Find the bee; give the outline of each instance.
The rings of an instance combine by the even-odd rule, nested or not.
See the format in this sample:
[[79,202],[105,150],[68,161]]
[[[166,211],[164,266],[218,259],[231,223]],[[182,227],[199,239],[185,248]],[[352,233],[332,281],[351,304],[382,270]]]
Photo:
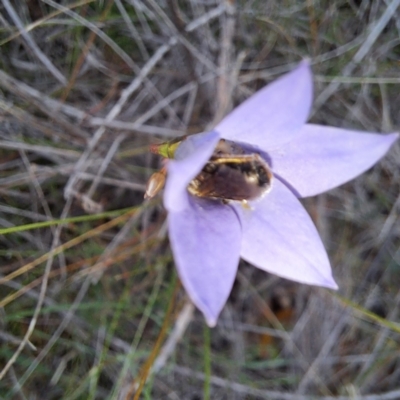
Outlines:
[[259,154],[244,154],[242,155],[224,155],[216,157],[212,157],[203,168],[201,172],[189,183],[188,190],[192,195],[205,198],[216,199],[220,199],[226,202],[230,200],[235,201],[245,201],[254,200],[260,198],[270,190],[272,181],[272,174],[268,166]]
[[[216,200],[220,200],[226,203],[230,201],[236,201],[245,202],[263,197],[271,188],[273,176],[271,171],[265,160],[257,153],[246,153],[244,149],[238,144],[227,140],[221,139],[217,145],[210,159],[205,165],[200,172],[188,185],[188,192],[194,196]],[[151,197],[146,191],[146,198],[152,197],[156,194],[151,193]]]

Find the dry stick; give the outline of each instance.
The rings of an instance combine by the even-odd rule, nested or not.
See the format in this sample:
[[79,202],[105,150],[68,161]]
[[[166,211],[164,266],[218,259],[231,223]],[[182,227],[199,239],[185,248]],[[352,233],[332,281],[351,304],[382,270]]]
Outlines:
[[124,400],[129,400],[131,393],[136,392],[133,400],[139,400],[140,395],[147,380],[151,372],[152,366],[157,355],[162,342],[167,333],[170,318],[173,311],[178,290],[180,285],[176,282],[173,292],[172,297],[168,305],[168,308],[166,312],[159,336],[150,355],[143,368],[143,371],[140,378],[140,382],[137,388],[135,382],[132,382],[131,387],[126,396]]
[[[68,272],[76,272],[72,280],[76,281],[90,274],[91,275],[96,272],[96,269],[103,266],[108,267],[114,264],[125,261],[144,247],[144,243],[138,243],[134,241],[129,241],[119,246],[115,251],[108,251],[107,258],[106,260],[104,254],[101,256],[94,256],[68,265]],[[33,289],[42,282],[43,277],[39,277],[28,284],[23,285],[13,281],[4,282],[4,284],[16,290],[4,298],[0,300],[0,308],[4,307],[8,304],[14,301],[21,296],[25,294],[33,298],[38,298]],[[56,277],[60,275],[60,269],[51,271],[50,278]],[[157,238],[153,238],[149,235],[146,241],[154,243],[158,241]],[[45,303],[51,306],[55,306],[55,303],[48,300]],[[82,270],[84,263],[92,265],[89,267]],[[125,227],[134,218],[132,218],[123,226]],[[30,344],[32,348],[37,349],[31,344]],[[99,265],[99,260],[101,260],[101,265]],[[17,343],[21,343],[19,339]],[[77,272],[78,268],[81,271]]]
[[[169,51],[171,47],[177,43],[177,39],[173,36],[167,44],[160,47],[140,71],[137,77],[132,82],[123,92],[119,100],[110,112],[105,119],[106,122],[110,122],[121,112],[122,108],[132,94],[140,85],[157,63],[161,60],[165,53]],[[91,153],[101,138],[105,131],[105,127],[103,126],[97,130],[92,138],[89,142],[85,151],[76,165],[75,171],[69,180],[64,190],[64,196],[67,198],[74,194],[73,188],[79,179],[78,172],[85,168],[85,165]],[[190,23],[186,30],[189,31],[200,25],[193,25],[189,28]],[[214,12],[208,15],[209,18],[213,18],[218,14]],[[204,23],[208,20],[203,17],[202,20]],[[46,2],[50,2],[50,0],[46,0]]]
[[387,238],[390,232],[394,227],[394,224],[398,221],[400,209],[400,194],[399,194],[388,215],[380,231],[376,240],[378,246],[382,246],[382,245]]
[[[86,150],[82,155],[80,159],[75,166],[75,170],[65,188],[64,193],[65,197],[69,199],[70,195],[75,193],[72,188],[79,179],[79,172],[81,168],[86,169],[85,165],[87,160],[105,131],[105,127],[101,127],[94,135],[90,141]],[[78,61],[70,84],[63,96],[62,100],[64,101],[68,94],[69,89],[75,80],[85,58],[90,48],[94,41],[96,34],[100,34],[101,30],[92,30],[92,33],[85,47],[81,57]],[[118,114],[114,112],[118,109],[119,104],[117,103],[108,115],[106,120],[112,120]],[[87,196],[91,197],[100,179],[96,178],[91,187]],[[102,15],[104,19],[113,3],[113,1],[109,1],[108,5]],[[99,178],[104,170],[109,163],[103,163],[104,168],[101,168],[98,175]],[[128,65],[132,66],[133,63],[129,58]],[[118,145],[124,136],[121,136],[121,140],[116,142]],[[54,6],[53,1],[48,3]],[[131,94],[139,85],[137,84]],[[124,91],[123,93],[120,100],[124,97]],[[103,34],[105,38],[109,39],[107,36]],[[119,113],[122,107],[120,107],[118,113]],[[132,87],[132,83],[128,88]],[[109,160],[108,156],[105,160]],[[82,22],[86,20],[81,19]],[[115,145],[111,148],[114,149]],[[126,60],[126,57],[122,58]],[[125,102],[128,98],[127,96]]]
[[[29,378],[32,372],[36,369],[39,364],[45,357],[64,331],[74,316],[76,310],[79,306],[88,289],[90,285],[90,281],[89,276],[83,283],[72,305],[68,311],[65,317],[61,323],[58,327],[56,331],[39,354],[31,364],[19,381],[18,380],[18,385],[22,387]],[[15,392],[16,387],[15,385],[12,392]]]
[[155,16],[149,9],[145,2],[141,0],[127,0],[127,2],[135,8],[135,11],[142,28],[144,32],[144,36],[148,37],[152,35],[152,29],[149,25],[149,20],[152,24],[156,18]]
[[128,54],[123,50],[109,37],[100,29],[93,23],[90,22],[75,12],[66,7],[51,0],[41,0],[56,9],[61,11],[70,17],[89,29],[93,32],[111,48],[130,68],[134,69],[136,67],[134,62]]
[[[18,235],[25,239],[28,243],[32,243],[36,248],[42,251],[44,251],[44,247],[42,241],[41,241],[34,235],[28,232],[18,232]],[[7,219],[0,218],[0,227],[11,228],[15,227],[15,224],[11,222]]]
[[74,160],[79,157],[79,152],[72,150],[64,149],[60,149],[55,147],[38,145],[33,145],[22,142],[14,141],[6,141],[0,140],[0,148],[12,150],[28,151],[44,155],[51,155],[62,156],[66,158],[70,158]]
[[[355,68],[364,58],[390,20],[400,4],[400,0],[392,0],[378,21],[372,29],[363,44],[354,56],[352,60],[343,68],[342,75],[346,76],[350,75]],[[313,108],[313,114],[335,93],[340,85],[340,82],[334,80],[325,88],[315,100]]]
[[[13,281],[7,282],[4,284],[11,288],[16,290],[18,294],[25,294],[29,298],[36,300],[39,298],[39,293],[33,288],[41,282],[41,278],[38,278],[27,285],[22,285],[17,281]],[[82,326],[86,329],[90,330],[88,323],[80,318],[75,316],[74,319],[74,326],[69,326],[68,332],[72,335],[76,334],[79,339],[83,341],[88,341],[88,334],[80,327]],[[53,307],[57,307],[59,304],[50,298],[46,298],[44,303],[48,306]],[[122,341],[117,344],[118,348],[125,350],[124,344],[120,345]],[[67,313],[63,311],[57,311],[62,317]],[[36,349],[32,343],[28,343],[30,347],[32,347],[36,352]],[[55,276],[54,275],[54,271],[52,271],[51,277]],[[24,291],[27,286],[29,287],[29,290]],[[17,342],[20,343],[21,339]],[[1,303],[4,303],[3,299]]]
[[[351,74],[357,64],[361,62],[377,39],[389,21],[400,4],[400,0],[393,0],[386,9],[379,20],[372,29],[364,43],[360,48],[353,58],[353,59],[343,70],[342,75],[346,76]],[[335,344],[337,336],[339,333],[338,329],[347,322],[344,314],[328,339],[310,368],[309,372],[312,372],[318,369],[319,365],[322,361],[331,347]],[[340,84],[337,80],[334,80],[317,98],[314,104],[314,112],[325,103],[338,88]],[[298,391],[302,392],[305,388],[310,378],[310,374],[307,372],[300,383]]]
[[92,197],[100,182],[101,178],[108,166],[111,162],[121,143],[125,139],[126,135],[120,133],[113,142],[109,149],[100,166],[97,173],[95,178],[92,183],[86,194],[87,197],[90,198]]
[[11,380],[14,385],[16,385],[17,390],[16,393],[17,394],[19,395],[22,400],[28,400],[25,396],[22,390],[22,387],[19,386],[16,374],[14,368],[12,367],[9,372],[10,372],[9,375],[11,376]]
[[[17,119],[30,130],[33,128],[40,130],[44,135],[50,138],[55,142],[59,139],[71,145],[75,145],[75,141],[71,137],[79,137],[78,147],[82,142],[81,138],[86,136],[80,134],[82,133],[77,128],[60,117],[62,116],[49,112],[51,111],[35,100],[27,99],[30,105],[33,104],[41,111],[49,116],[50,122],[44,121],[38,116],[33,116],[32,113],[26,111],[11,102],[0,101],[0,108]],[[10,93],[14,96],[18,96],[20,94],[16,87],[10,87],[10,82],[5,81],[0,84],[11,92]],[[55,121],[68,132],[68,135],[54,129],[53,121]]]
[[[111,86],[107,90],[104,96],[102,96],[101,100],[91,107],[89,109],[88,114],[92,114],[94,115],[105,108],[109,103],[119,92],[119,86],[120,82],[118,80],[115,76],[115,73],[110,71],[110,75],[112,75],[112,79]],[[88,64],[92,67],[93,65],[95,69],[100,69],[104,67],[98,60],[98,59],[90,54],[89,53],[86,59]]]
[[382,106],[382,118],[381,116],[382,121],[380,130],[384,132],[389,132],[393,130],[393,124],[390,117],[391,113],[390,106],[390,102],[388,98],[387,87],[384,83],[378,83],[379,87],[381,96]]
[[217,89],[216,110],[212,125],[215,126],[226,114],[230,105],[233,88],[231,77],[231,70],[233,62],[232,57],[233,38],[235,29],[235,8],[233,3],[229,0],[224,1],[226,9],[225,17],[223,20],[219,59],[219,69],[220,73],[217,85]]
[[[394,130],[393,128],[394,122],[391,117],[392,112],[391,107],[392,102],[391,101],[388,96],[388,88],[386,84],[382,81],[380,83],[379,81],[379,86],[381,94],[382,108],[382,121],[381,130],[384,132],[389,132]],[[398,109],[396,107],[396,106],[392,108]],[[400,38],[400,34],[399,32],[399,36]],[[398,65],[400,65],[399,63],[398,61]],[[394,115],[393,116],[395,119]]]
[[193,304],[187,297],[187,299],[175,322],[174,327],[167,340],[160,351],[158,356],[152,365],[151,374],[155,374],[159,372],[165,365],[169,358],[175,350],[176,346],[181,340],[189,324],[192,320],[194,311],[195,309]]
[[[100,183],[117,187],[124,188],[135,191],[143,192],[144,193],[146,189],[146,185],[138,183],[125,181],[123,180],[115,179],[113,178],[101,177],[99,181]],[[81,180],[92,181],[97,177],[93,174],[83,172],[79,174],[79,179]],[[67,173],[62,172],[59,173],[67,175],[65,174]]]
[[[42,277],[32,280],[29,284],[25,284],[16,291],[8,295],[0,300],[0,307],[4,307],[10,303],[16,300],[16,299],[29,292],[31,292],[31,290],[42,282]],[[53,270],[50,275],[49,277],[52,278],[60,275],[59,271],[55,270]],[[10,284],[10,282],[5,282],[5,284]],[[22,342],[19,339],[18,343]]]
[[[395,24],[399,34],[400,36],[400,20],[399,18],[395,18]],[[390,4],[389,0],[384,0],[384,2],[388,7]]]
[[[194,102],[193,93],[199,84],[205,83],[215,79],[215,75],[212,71],[197,79],[197,83],[193,82],[190,82],[172,92],[139,117],[133,123],[117,122],[117,126],[121,129],[126,129],[124,127],[131,129],[135,129],[136,125],[140,129],[146,131],[147,127],[143,123],[149,119],[162,109],[167,107],[174,100],[188,93],[191,99],[187,103]],[[186,134],[186,131],[180,131],[175,129],[171,130],[164,128],[159,132],[159,128],[153,127],[149,127],[149,133],[166,135],[175,137],[177,136]],[[103,119],[94,118],[90,119],[92,123],[98,120],[100,121],[104,121]],[[184,121],[188,118],[186,114],[182,119]],[[184,122],[184,126],[188,125]],[[167,134],[171,131],[171,135]]]
[[[68,249],[73,247],[82,242],[123,222],[132,214],[137,213],[137,208],[108,222],[79,236],[74,238],[67,242],[52,249],[52,251],[48,253],[43,255],[35,260],[27,264],[23,267],[4,277],[0,278],[0,284],[2,284],[13,279],[34,268],[42,263],[46,261],[53,256]],[[61,219],[65,219],[66,217],[62,215]]]
[[188,94],[188,96],[183,114],[182,119],[183,124],[186,131],[188,128],[188,126],[192,117],[196,99],[198,94],[198,85],[194,83],[191,89]]
[[[122,108],[129,99],[132,94],[137,90],[142,83],[144,79],[169,50],[172,46],[176,44],[176,39],[171,38],[167,44],[162,46],[157,50],[149,61],[145,64],[140,73],[131,83],[127,88],[122,91],[120,99],[111,110],[106,117],[106,121],[111,121],[121,112]],[[76,164],[74,172],[66,185],[64,192],[65,199],[70,197],[74,187],[78,180],[80,171],[85,168],[86,163],[91,153],[102,137],[105,131],[105,127],[100,127],[94,134],[90,140],[86,149]]]
[[[109,120],[95,117],[91,118],[83,111],[70,105],[66,105],[45,95],[33,88],[25,84],[18,81],[1,71],[0,72],[0,84],[10,90],[17,90],[20,95],[44,104],[45,109],[50,109],[52,112],[60,110],[65,114],[80,120],[87,120],[91,126],[98,126],[135,131],[140,132],[158,134],[164,136],[173,136],[186,133],[162,127],[150,126],[141,126],[140,124],[121,121]],[[104,41],[129,65],[140,75],[140,70],[134,65],[132,60],[121,50],[100,30],[94,25],[90,23],[75,13],[74,12],[71,16],[88,28],[96,32],[99,37]],[[187,33],[192,31],[221,15],[225,9],[225,5],[220,5],[191,22],[187,25],[186,29]],[[67,12],[65,7],[60,6],[62,11],[69,15],[71,14]],[[204,81],[211,79],[208,73],[204,78]]]
[[[198,61],[199,63],[204,65],[208,70],[218,73],[217,69],[212,61],[208,59],[199,51],[198,51],[196,47],[180,33],[173,23],[168,17],[163,10],[157,3],[156,1],[152,0],[147,0],[152,4],[153,8],[157,11],[160,16],[173,33],[175,38],[185,46]],[[184,31],[189,32],[188,27]]]
[[318,26],[315,14],[315,11],[312,0],[307,0],[307,8],[310,20],[310,32],[312,37],[313,45],[313,56],[315,56],[318,52],[319,43],[318,40]]
[[[33,186],[39,199],[46,216],[45,220],[52,220],[54,219],[52,214],[48,203],[46,200],[45,195],[36,176],[34,172],[35,172],[36,167],[30,163],[29,159],[26,155],[24,149],[19,151],[20,154],[26,169],[28,172],[30,178],[30,182]],[[25,210],[21,210],[22,213]],[[55,229],[52,226],[51,229]]]
[[78,351],[76,350],[70,350],[69,352],[62,356],[58,360],[58,365],[55,370],[49,382],[49,386],[53,387],[57,385],[60,380],[61,377],[63,377],[64,373],[68,366],[68,363],[73,360],[77,357]]
[[326,357],[334,346],[336,346],[338,342],[338,338],[348,321],[349,317],[346,313],[343,313],[340,318],[337,322],[329,336],[325,341],[322,347],[317,356],[313,361],[305,374],[302,378],[300,382],[296,391],[297,395],[303,394],[306,390],[308,385],[313,379],[317,378],[320,381],[317,383],[323,384],[324,391],[329,391],[328,387],[319,376],[319,369],[320,365],[326,358]]
[[149,60],[150,56],[141,38],[139,33],[132,22],[131,17],[130,17],[125,9],[124,5],[122,4],[121,0],[115,0],[115,3],[122,16],[123,19],[128,28],[131,33],[132,38],[134,39],[144,60]]
[[[260,295],[255,288],[251,287],[247,279],[244,275],[239,272],[238,277],[242,283],[242,281],[246,283],[255,299],[257,306],[261,309],[263,314],[266,318],[272,325],[275,329],[275,335],[278,336],[278,332],[282,333],[280,337],[291,346],[290,347],[292,352],[295,352],[299,359],[300,366],[304,371],[310,367],[310,363],[304,359],[303,355],[298,347],[294,342],[292,333],[287,332],[279,320],[265,301]],[[314,377],[318,380],[318,383],[323,384],[322,380],[317,373]]]
[[[209,378],[211,383],[215,386],[232,390],[236,393],[262,398],[268,400],[354,400],[355,396],[318,396],[295,394],[264,389],[257,389],[218,377],[213,376]],[[194,378],[203,381],[208,378],[204,373],[198,372],[185,367],[177,366],[171,366],[173,371],[185,377]],[[367,395],[360,397],[360,400],[398,400],[400,397],[400,390],[395,390],[387,393]]]
[[34,212],[28,210],[24,210],[17,208],[9,206],[1,205],[0,203],[0,212],[2,213],[16,215],[34,220],[39,221],[48,221],[53,219],[49,218],[44,215]]
[[[176,345],[180,340],[186,329],[191,320],[191,316],[186,312],[187,308],[185,307],[180,314],[176,323],[174,330],[174,333],[178,328],[178,332],[172,334],[165,345],[164,345],[160,355],[161,357],[160,361],[156,361],[160,358],[158,356],[154,363],[157,363],[161,368],[163,364],[172,353]],[[134,382],[130,384],[125,384],[119,391],[119,398],[128,398],[133,391],[137,390],[137,386]],[[143,385],[146,381],[148,376],[152,374],[154,370],[152,366],[151,370],[147,371],[146,379],[143,380]],[[164,229],[160,229],[158,237],[164,237],[166,233]],[[193,306],[188,299],[189,308]],[[168,349],[165,347],[168,346]],[[124,393],[128,393],[127,395]]]
[[137,119],[135,120],[134,124],[142,125],[146,121],[156,114],[158,112],[169,104],[176,99],[187,93],[192,91],[195,85],[196,84],[192,82],[190,82],[175,90],[143,114]]
[[[184,135],[185,131],[154,126],[142,125],[135,123],[115,120],[109,121],[103,118],[89,116],[83,111],[70,105],[63,104],[60,102],[49,97],[35,89],[13,78],[0,69],[0,86],[27,99],[28,101],[33,102],[44,112],[54,117],[54,113],[61,111],[66,115],[81,121],[85,120],[89,126],[102,126],[110,128],[144,133],[149,134],[157,134],[162,136],[175,137],[177,134]],[[0,107],[22,120],[29,118],[34,123],[28,113],[22,113],[22,110],[18,110],[18,112],[7,103],[0,101]],[[69,132],[77,134],[82,138],[86,138],[87,134],[75,125],[70,124],[63,120],[61,125],[69,124],[66,128]],[[210,74],[204,77],[205,82],[211,78]],[[67,154],[73,150],[64,150]],[[44,129],[40,125],[39,129]]]
[[[113,264],[127,260],[138,247],[143,247],[143,244],[134,246],[129,252],[124,251],[125,245],[121,245],[116,251],[120,250],[124,252],[119,252],[117,257],[115,252],[108,251],[107,258],[106,260],[104,254],[100,257],[94,256],[68,266],[68,272],[73,272],[78,269],[81,269],[85,262],[90,263],[94,262],[96,263],[85,269],[75,273],[74,277],[74,281],[78,280],[88,275],[93,275],[99,267],[107,267]],[[39,277],[28,284],[20,285],[15,292],[13,292],[0,300],[0,308],[4,307],[18,298],[27,293],[32,293],[32,289],[39,285],[42,281],[42,277]],[[51,271],[50,278],[56,277],[60,275],[60,269]],[[15,288],[15,282],[11,281],[8,281],[4,283],[13,288]],[[124,226],[124,227],[131,222],[129,220]],[[101,263],[99,266],[99,261],[101,258]],[[20,343],[19,339],[18,343]]]
[[79,120],[83,120],[86,116],[85,112],[77,108],[68,105],[64,105],[58,101],[51,98],[39,91],[26,84],[19,81],[0,70],[0,85],[15,94],[17,94],[26,98],[29,100],[34,100],[42,104],[54,113],[58,110],[60,110],[65,114],[69,116],[73,117]]
[[[44,24],[48,21],[56,17],[63,12],[59,10],[52,13],[47,14],[47,15],[40,19],[36,20],[25,27],[25,31],[28,32],[37,28],[38,27],[42,26]],[[9,36],[5,39],[1,41],[0,42],[0,47],[16,38],[18,38],[21,34],[21,32],[16,32]],[[94,1],[96,0],[83,0],[81,1],[73,4],[69,4],[68,7],[72,9],[72,8],[76,8]]]
[[[240,83],[245,83],[253,81],[257,79],[270,79],[274,76],[282,74],[292,70],[298,65],[298,61],[275,67],[268,68],[267,70],[258,71],[254,71],[247,73],[242,74],[239,80]],[[335,58],[339,57],[356,48],[361,45],[364,41],[364,37],[362,34],[357,37],[351,41],[331,51],[322,54],[312,59],[312,64],[317,64],[322,63]],[[346,78],[342,77],[333,77],[329,79],[329,83],[334,80],[342,81],[345,79],[357,79],[357,83],[362,78]]]
[[[65,164],[57,167],[37,166],[35,173],[38,180],[42,180],[53,177],[58,174],[64,174],[69,175],[73,169],[73,164]],[[30,178],[28,173],[24,172],[25,173],[17,173],[8,177],[4,178],[0,178],[0,185],[1,189],[5,189],[7,187],[17,186],[21,185],[28,184]]]
[[361,77],[357,76],[349,77],[345,77],[341,76],[339,77],[323,75],[314,75],[314,81],[319,82],[329,83],[335,80],[340,83],[347,84],[375,84],[379,85],[396,84],[400,84],[400,77]]
[[[43,93],[11,77],[2,71],[0,71],[0,85],[15,96],[20,96],[26,100],[29,104],[33,104],[42,112],[49,117],[50,121],[55,121],[68,132],[68,135],[55,131],[53,126],[49,126],[50,124],[43,122],[37,117],[32,116],[30,113],[25,111],[13,104],[1,101],[0,107],[23,122],[26,126],[28,124],[31,126],[36,127],[48,136],[52,137],[57,136],[69,143],[73,144],[72,138],[78,138],[80,145],[88,136],[89,135],[74,124],[71,123],[61,116],[58,112],[62,104],[48,97]],[[85,115],[82,111],[78,111],[71,107],[65,106],[64,114],[69,114],[77,118],[83,119]]]
[[[87,291],[90,285],[91,280],[90,276],[86,278],[72,306],[68,311],[65,316],[65,317],[49,341],[27,370],[18,383],[21,387],[26,381],[39,364],[44,358],[59,338],[64,330],[69,326],[70,322],[74,318],[74,313],[81,302]],[[128,213],[124,216],[128,216],[132,213]],[[119,220],[123,216],[116,218]],[[109,223],[103,225],[104,228]],[[159,276],[162,277],[161,273]]]
[[64,86],[67,84],[67,80],[63,75],[53,64],[35,43],[31,36],[26,30],[17,14],[9,1],[10,0],[2,0],[3,4],[11,18],[14,22],[16,26],[19,30],[22,36],[34,54],[39,60],[58,81]]
[[[93,31],[91,31],[90,35],[85,45],[82,50],[81,54],[78,59],[73,70],[72,75],[69,80],[68,84],[63,93],[61,97],[61,102],[65,102],[67,98],[75,83],[79,73],[88,53],[94,42],[97,34]],[[104,21],[110,10],[114,2],[113,0],[109,0],[99,19],[99,23],[100,22]]]
[[[52,220],[54,219],[47,201],[46,200],[45,195],[39,182],[35,175],[34,170],[35,172],[35,166],[32,166],[29,161],[28,158],[23,150],[20,150],[19,152],[27,170],[31,179],[30,180],[30,184],[32,184],[37,195],[48,220]],[[58,259],[60,264],[60,268],[62,268],[64,273],[65,278],[65,265],[66,267],[65,257],[63,253],[58,253]],[[56,228],[52,225],[50,228],[54,236],[56,232]]]
[[119,232],[114,236],[112,241],[106,248],[103,252],[98,261],[92,266],[92,270],[97,272],[91,274],[92,283],[95,284],[98,282],[102,275],[103,270],[107,265],[107,260],[112,254],[132,229],[133,225],[138,221],[139,214],[133,216],[127,221]]
[[130,391],[131,385],[123,382],[128,381],[127,374],[140,341],[143,336],[144,331],[150,318],[150,312],[154,304],[163,280],[164,279],[165,269],[163,269],[158,272],[152,289],[147,301],[147,305],[144,309],[131,343],[126,350],[126,355],[121,368],[117,379],[115,379],[112,391],[111,398],[120,400],[125,399],[127,393]]
[[218,17],[224,13],[226,9],[225,3],[221,3],[220,5],[213,9],[208,12],[205,13],[199,17],[192,21],[187,25],[185,30],[188,32],[194,31],[196,29],[206,24],[210,21]]
[[[358,374],[358,379],[356,379],[356,382],[363,378],[365,374],[369,371],[376,359],[381,353],[382,349],[386,343],[386,342],[391,331],[388,327],[384,327],[379,333],[377,338],[375,341],[375,345],[369,356],[365,363],[363,363],[361,370]],[[399,291],[393,303],[393,307],[386,319],[393,321],[397,320],[398,316],[398,312],[400,303],[400,291]],[[371,383],[364,380],[364,383],[360,385],[359,390],[364,391],[370,387],[371,387]]]
[[[0,381],[13,364],[25,346],[35,327],[38,315],[41,309],[43,303],[48,280],[51,270],[51,266],[54,256],[61,251],[65,251],[65,245],[57,246],[63,225],[59,225],[53,240],[52,251],[47,255],[48,259],[44,275],[37,305],[31,322],[21,344],[3,369],[0,373]],[[36,358],[19,381],[18,385],[23,386],[28,378],[58,339],[64,330],[68,325],[81,301],[89,288],[91,280],[89,276],[84,282],[72,306],[52,337],[41,352]],[[102,225],[101,226],[67,242],[66,245],[73,246],[84,238],[86,239],[98,234],[99,230],[104,231],[120,223],[128,217],[133,212],[137,212],[137,209]],[[61,215],[61,219],[65,218],[69,211],[72,200],[67,202]],[[17,386],[15,385],[13,391],[15,391]],[[10,274],[7,278],[14,274]]]
[[[167,0],[167,4],[169,12],[168,18],[165,13],[161,15],[163,21],[165,21],[167,29],[174,32],[178,31],[181,36],[185,37],[186,31],[186,26],[185,19],[179,5],[177,0]],[[187,78],[191,81],[198,83],[201,71],[197,66],[196,60],[186,46],[182,46],[178,50],[183,63],[187,69]],[[207,96],[205,94],[206,87],[201,84],[198,88],[198,95],[199,103],[202,104]],[[165,27],[160,25],[160,29],[165,31]],[[203,51],[203,56],[206,56]]]
[[[52,263],[54,258],[61,233],[62,225],[60,225],[56,230],[53,238],[52,249],[49,253],[44,273],[38,301],[32,318],[29,324],[28,329],[21,343],[15,352],[12,356],[8,361],[6,365],[0,373],[0,380],[2,379],[21,353],[27,343],[35,328],[37,320],[43,304],[47,288],[48,281],[51,270]],[[65,206],[64,210],[69,210],[70,205],[72,201],[72,198]],[[14,386],[14,390],[20,386],[24,384],[19,382]],[[66,215],[63,216],[65,219]]]
[[[135,63],[129,55],[120,47],[106,34],[94,24],[83,18],[78,14],[72,11],[68,8],[57,3],[52,0],[41,0],[44,2],[59,10],[63,11],[67,15],[74,19],[84,26],[91,30],[113,50],[137,75],[140,75],[141,70]],[[163,97],[153,83],[146,78],[143,83],[147,85],[151,93],[157,98],[161,99]],[[168,110],[176,115],[175,111],[172,108]]]
[[88,117],[87,120],[88,124],[93,127],[102,126],[109,128],[137,132],[147,134],[158,135],[166,137],[172,137],[181,136],[187,133],[183,130],[147,125],[141,125],[134,122],[128,122],[116,120],[112,121],[107,121],[103,118],[95,117]]

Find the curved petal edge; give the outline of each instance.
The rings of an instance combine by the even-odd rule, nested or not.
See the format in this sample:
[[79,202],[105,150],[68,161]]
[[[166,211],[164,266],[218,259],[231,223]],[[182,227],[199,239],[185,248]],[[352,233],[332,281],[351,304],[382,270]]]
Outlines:
[[189,207],[188,198],[187,187],[190,182],[201,170],[212,154],[220,138],[218,132],[212,131],[191,136],[184,140],[177,150],[176,155],[179,159],[168,161],[167,168],[168,173],[164,193],[164,204],[166,209],[171,212],[177,212]]
[[241,257],[259,268],[282,277],[302,283],[327,287],[333,289],[338,289],[337,285],[333,278],[329,261],[326,251],[318,233],[309,215],[294,194],[281,181],[275,180],[274,185],[270,193],[259,202],[254,204],[254,209],[250,214],[242,210],[243,232]]
[[237,214],[231,206],[199,199],[190,198],[189,207],[182,211],[169,213],[168,220],[169,235],[172,249],[178,272],[182,283],[187,293],[193,302],[203,313],[209,326],[212,327],[216,325],[218,317],[228,298],[234,282],[240,258],[241,226]]
[[387,134],[383,135],[379,134],[365,133],[343,129],[317,125],[306,124],[292,141],[279,148],[274,150],[272,160],[272,168],[275,174],[290,187],[298,197],[304,197],[316,195],[341,185],[358,176],[370,168],[383,157],[399,137],[398,133]]
[[313,83],[311,69],[308,61],[304,60],[292,71],[284,75],[257,92],[237,107],[214,128],[220,132],[222,137],[234,141],[245,142],[266,151],[290,140],[307,121],[312,104],[313,92]]

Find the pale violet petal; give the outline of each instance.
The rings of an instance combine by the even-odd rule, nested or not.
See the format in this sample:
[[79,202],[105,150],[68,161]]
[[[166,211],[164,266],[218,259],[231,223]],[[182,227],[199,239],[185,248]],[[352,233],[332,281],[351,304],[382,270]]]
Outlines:
[[174,157],[177,160],[182,160],[188,157],[197,152],[201,149],[205,148],[209,146],[211,147],[216,146],[216,144],[220,138],[220,134],[215,131],[209,131],[207,132],[203,132],[187,136],[188,137],[184,138],[179,146],[176,150]]
[[167,169],[168,173],[164,193],[164,205],[168,211],[180,211],[188,207],[188,200],[187,187],[190,182],[201,170],[212,154],[215,147],[219,140],[219,136],[217,132],[208,132],[190,136],[178,147],[177,152],[181,159],[177,160],[168,160]]
[[253,210],[242,210],[243,236],[241,254],[242,258],[259,268],[284,278],[303,283],[336,289],[337,285],[332,277],[330,264],[325,249],[318,233],[309,215],[294,194],[282,183],[275,179],[272,190],[260,201],[252,203]]
[[312,105],[313,89],[311,70],[308,61],[302,61],[296,69],[276,80],[257,92],[237,107],[214,128],[220,132],[222,137],[230,140],[248,143],[266,151],[290,140],[307,120]]
[[189,196],[189,206],[180,212],[170,212],[168,216],[169,236],[176,266],[184,288],[193,302],[203,313],[209,326],[215,326],[219,315],[231,291],[238,267],[241,237],[241,226],[235,210],[229,205],[224,205],[218,202],[198,199]]
[[275,174],[291,187],[296,194],[301,197],[312,196],[336,187],[354,178],[374,165],[389,149],[398,138],[399,134],[378,134],[364,133],[324,126],[307,124],[301,130],[297,136],[290,142],[277,149],[271,150],[272,168]]

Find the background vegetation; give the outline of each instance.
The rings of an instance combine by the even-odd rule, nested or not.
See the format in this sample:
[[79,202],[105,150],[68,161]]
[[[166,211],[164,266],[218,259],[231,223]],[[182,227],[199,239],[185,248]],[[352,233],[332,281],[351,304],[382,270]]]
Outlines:
[[149,0],[59,1],[49,0],[1,1],[0,38],[0,311],[0,398],[5,399],[284,399],[400,399],[400,222],[400,147],[398,143],[378,165],[354,181],[319,197],[304,200],[325,242],[340,289],[338,293],[285,281],[242,263],[232,293],[216,328],[208,330],[201,315],[190,306],[178,281],[166,236],[165,213],[159,197],[149,202],[142,201],[147,178],[161,166],[159,157],[149,154],[147,145],[209,128],[238,103],[306,57],[310,59],[315,73],[315,101],[311,122],[374,132],[392,132],[400,128],[400,0],[237,0]]

